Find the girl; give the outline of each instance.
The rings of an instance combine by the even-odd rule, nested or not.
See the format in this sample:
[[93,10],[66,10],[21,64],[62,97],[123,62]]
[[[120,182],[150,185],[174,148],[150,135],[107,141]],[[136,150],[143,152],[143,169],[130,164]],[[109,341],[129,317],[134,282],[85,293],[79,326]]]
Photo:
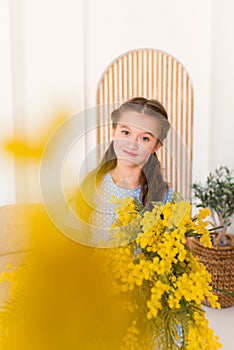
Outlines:
[[162,175],[160,163],[156,154],[157,150],[162,146],[170,127],[166,111],[162,104],[156,100],[140,97],[136,97],[125,102],[117,109],[113,111],[111,115],[112,123],[112,141],[103,158],[100,164],[97,168],[87,175],[82,184],[78,195],[76,209],[79,217],[83,220],[91,225],[93,236],[92,241],[106,240],[109,238],[108,229],[113,223],[115,216],[115,205],[112,199],[113,195],[118,198],[122,199],[127,196],[135,197],[142,203],[145,208],[150,208],[151,201],[159,201],[166,202],[171,200],[172,196],[172,191],[164,180]]

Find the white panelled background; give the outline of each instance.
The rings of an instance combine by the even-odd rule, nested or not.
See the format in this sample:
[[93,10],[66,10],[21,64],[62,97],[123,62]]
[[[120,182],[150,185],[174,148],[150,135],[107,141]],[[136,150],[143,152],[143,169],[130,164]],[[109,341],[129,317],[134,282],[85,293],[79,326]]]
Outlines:
[[[204,180],[210,171],[223,163],[234,169],[233,149],[234,103],[232,83],[234,76],[234,42],[232,36],[234,25],[232,17],[234,6],[232,0],[225,0],[225,4],[219,0],[163,0],[122,0],[116,1],[96,0],[0,0],[0,122],[0,205],[17,202],[38,202],[40,198],[39,173],[39,164],[32,160],[24,164],[17,159],[4,153],[3,144],[5,140],[18,132],[29,142],[48,130],[58,115],[64,112],[68,117],[96,104],[96,88],[101,75],[110,62],[118,56],[131,49],[144,48],[153,48],[165,51],[177,58],[184,66],[192,79],[194,90],[194,143],[193,180]],[[96,141],[91,136],[88,140],[82,139],[76,152],[77,162],[83,159],[86,151],[91,150]]]
[[12,85],[11,76],[12,78],[11,65],[10,33],[8,0],[1,0],[0,5],[0,78],[0,148],[0,205],[11,203],[15,202],[15,185],[14,158],[6,155],[3,151],[3,144],[7,137],[12,138],[14,126],[13,125],[13,114]]

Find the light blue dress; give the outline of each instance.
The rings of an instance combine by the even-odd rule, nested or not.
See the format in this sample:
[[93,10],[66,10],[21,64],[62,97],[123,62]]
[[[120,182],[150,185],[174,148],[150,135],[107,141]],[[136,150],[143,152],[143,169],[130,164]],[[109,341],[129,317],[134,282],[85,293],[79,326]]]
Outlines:
[[[111,237],[108,230],[112,225],[116,216],[115,209],[116,205],[113,201],[113,196],[120,199],[124,199],[126,196],[130,196],[132,198],[137,198],[141,203],[141,185],[134,189],[127,189],[117,186],[114,182],[112,178],[110,173],[107,173],[98,187],[95,193],[94,200],[94,205],[95,209],[92,214],[90,218],[90,222],[93,234],[93,242],[103,242],[109,240]],[[172,199],[173,192],[170,188],[165,197],[164,204]]]

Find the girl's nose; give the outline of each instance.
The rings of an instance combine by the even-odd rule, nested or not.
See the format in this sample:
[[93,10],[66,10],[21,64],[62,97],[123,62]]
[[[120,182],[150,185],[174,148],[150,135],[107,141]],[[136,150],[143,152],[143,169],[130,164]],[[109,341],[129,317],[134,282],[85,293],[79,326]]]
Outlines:
[[138,149],[138,144],[137,140],[131,140],[131,141],[128,146],[130,147],[128,148],[134,150]]

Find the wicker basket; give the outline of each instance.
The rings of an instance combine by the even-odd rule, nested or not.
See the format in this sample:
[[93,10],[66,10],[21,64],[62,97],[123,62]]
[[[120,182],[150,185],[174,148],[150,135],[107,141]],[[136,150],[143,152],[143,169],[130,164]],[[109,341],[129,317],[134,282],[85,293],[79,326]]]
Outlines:
[[[190,248],[196,257],[198,257],[200,262],[204,264],[212,276],[212,285],[217,288],[233,293],[234,293],[234,236],[229,234],[217,234],[215,237],[213,247],[209,248],[204,247],[197,239],[191,237],[189,244]],[[214,290],[213,289],[213,293],[218,296],[219,300],[218,300],[222,308],[227,307],[234,305],[234,296]],[[228,245],[224,246],[220,246],[219,243],[225,237],[228,241]],[[207,300],[203,300],[204,305],[210,306]]]

